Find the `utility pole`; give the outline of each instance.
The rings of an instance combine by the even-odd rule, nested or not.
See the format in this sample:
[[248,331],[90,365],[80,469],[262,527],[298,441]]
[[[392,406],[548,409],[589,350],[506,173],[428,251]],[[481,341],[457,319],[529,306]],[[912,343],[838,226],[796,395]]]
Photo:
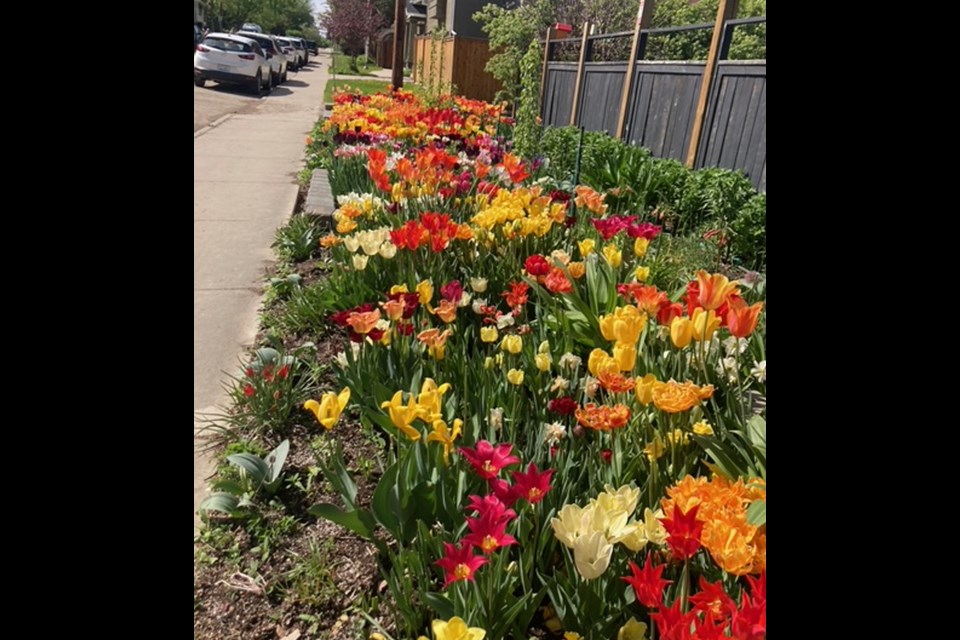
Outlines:
[[403,26],[405,14],[405,0],[395,0],[395,22],[394,27],[392,73],[392,82],[394,89],[400,89],[403,85],[403,50],[404,30]]

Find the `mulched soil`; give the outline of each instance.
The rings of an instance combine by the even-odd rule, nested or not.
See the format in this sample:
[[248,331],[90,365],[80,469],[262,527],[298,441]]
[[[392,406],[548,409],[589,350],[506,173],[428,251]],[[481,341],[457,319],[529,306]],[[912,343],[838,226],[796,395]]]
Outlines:
[[[358,485],[357,505],[368,506],[380,474],[375,464],[372,472],[368,462],[376,457],[375,445],[365,438],[359,424],[345,413],[336,430],[325,433],[306,411],[289,433],[290,451],[284,469],[284,478],[297,478],[304,488],[284,484],[272,505],[261,509],[261,519],[257,524],[219,521],[195,542],[194,565],[194,640],[251,640],[366,639],[374,629],[356,613],[356,605],[376,597],[382,602],[387,596],[379,573],[375,547],[342,527],[308,514],[308,509],[316,503],[327,502],[341,506],[340,499],[319,473],[307,484],[311,468],[316,466],[315,441],[336,438],[343,448],[345,462]],[[316,344],[316,361],[326,363],[347,346],[344,334],[328,328],[323,336],[285,336],[285,349],[292,349],[310,340]],[[310,260],[294,265],[294,271],[303,277],[303,286],[319,280],[324,273],[319,260]],[[296,568],[312,557],[318,557],[309,576],[297,576]],[[366,608],[364,612],[389,628],[390,619]],[[333,388],[332,375],[320,383],[322,391]],[[265,344],[263,331],[256,344]]]

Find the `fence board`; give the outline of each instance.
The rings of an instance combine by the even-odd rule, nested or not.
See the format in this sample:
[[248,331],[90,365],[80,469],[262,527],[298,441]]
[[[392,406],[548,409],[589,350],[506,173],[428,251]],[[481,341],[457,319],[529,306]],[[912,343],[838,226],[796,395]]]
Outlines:
[[642,61],[637,63],[633,94],[629,111],[627,131],[627,141],[650,149],[654,156],[683,160],[690,138],[690,129],[699,92],[699,85],[703,70],[703,63],[663,63]]
[[546,87],[545,91],[542,118],[545,125],[562,127],[569,124],[572,102],[572,98],[577,68],[577,63],[563,63],[549,62],[548,66]]
[[707,126],[709,134],[699,154],[698,167],[711,166],[743,170],[757,189],[765,192],[766,147],[766,63],[720,62],[718,66]]
[[585,63],[584,74],[584,90],[581,97],[581,104],[578,110],[578,125],[589,131],[604,131],[608,134],[613,134],[616,128],[626,67],[626,63],[615,63],[595,62]]

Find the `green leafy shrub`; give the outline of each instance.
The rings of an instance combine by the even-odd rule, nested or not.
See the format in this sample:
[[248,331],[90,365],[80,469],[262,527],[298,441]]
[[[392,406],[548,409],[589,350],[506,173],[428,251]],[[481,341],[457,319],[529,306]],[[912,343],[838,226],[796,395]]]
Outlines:
[[738,215],[731,225],[732,236],[731,247],[733,255],[741,261],[743,266],[757,270],[761,270],[765,267],[766,249],[766,193],[761,193],[753,196],[740,210]]
[[276,233],[276,238],[273,247],[281,259],[294,262],[301,262],[312,257],[315,251],[319,250],[318,241],[322,234],[314,218],[310,216],[296,215],[290,219],[287,225],[279,228]]

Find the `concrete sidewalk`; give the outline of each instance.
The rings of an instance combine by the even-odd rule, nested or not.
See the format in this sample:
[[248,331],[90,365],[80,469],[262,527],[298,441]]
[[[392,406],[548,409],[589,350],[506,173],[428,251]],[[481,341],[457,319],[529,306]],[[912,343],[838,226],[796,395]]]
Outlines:
[[[198,415],[215,412],[228,405],[223,385],[227,373],[237,373],[241,356],[250,349],[257,332],[265,272],[275,257],[271,248],[276,229],[287,221],[294,209],[298,193],[297,174],[303,167],[304,140],[322,113],[323,89],[328,76],[330,57],[322,55],[299,73],[290,73],[288,82],[260,101],[253,113],[229,116],[195,133],[194,166],[194,373],[195,445]],[[200,523],[195,511],[206,494],[206,482],[213,471],[211,461],[194,453],[194,527]]]

